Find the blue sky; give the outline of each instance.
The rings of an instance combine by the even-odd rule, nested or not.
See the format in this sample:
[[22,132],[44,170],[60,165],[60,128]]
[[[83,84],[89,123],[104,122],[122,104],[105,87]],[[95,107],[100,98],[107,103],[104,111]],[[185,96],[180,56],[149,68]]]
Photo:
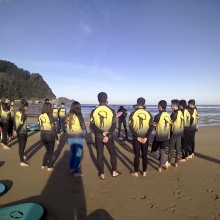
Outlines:
[[144,96],[148,104],[155,104],[161,99],[165,99],[169,102],[173,98],[186,99],[195,98],[198,104],[220,104],[220,0],[214,0],[86,0],[38,0],[34,1],[26,0],[4,0],[0,5],[0,59],[8,60],[14,63],[19,67],[42,75],[57,97],[63,96],[75,99],[85,104],[97,102],[97,92],[106,91],[109,96],[109,102],[116,104],[133,104],[139,96]]

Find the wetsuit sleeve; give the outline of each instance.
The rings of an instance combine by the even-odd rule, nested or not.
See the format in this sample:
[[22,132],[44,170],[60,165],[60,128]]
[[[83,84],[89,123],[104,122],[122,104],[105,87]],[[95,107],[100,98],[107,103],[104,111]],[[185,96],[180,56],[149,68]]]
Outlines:
[[129,128],[132,134],[135,138],[138,138],[139,137],[137,133],[134,129],[133,124],[133,118],[134,112],[132,113],[131,114],[129,118]]
[[190,109],[188,110],[190,114],[190,126],[193,124],[194,120],[193,116],[194,110],[195,109]]
[[153,120],[154,124],[154,125],[159,123],[161,115],[161,113],[157,114],[154,118],[154,122]]
[[2,108],[5,112],[9,112],[10,111],[9,107],[5,104],[2,104]]
[[94,117],[93,114],[95,110],[95,109],[91,112],[90,119],[90,126],[96,133],[103,134],[103,131],[96,126],[95,123]]
[[175,122],[177,118],[178,114],[178,111],[174,111],[176,112],[172,112],[171,117],[172,122]]
[[149,123],[149,127],[148,131],[146,135],[147,140],[148,139],[152,132],[154,128],[153,123],[153,118],[151,114],[150,113],[150,118],[151,116]]
[[116,128],[117,122],[116,115],[115,111],[111,109],[113,114],[112,123],[112,125],[109,130],[109,134],[107,134],[107,138],[108,137],[113,134]]
[[52,130],[55,136],[56,140],[58,140],[58,137],[57,132],[55,127],[55,123],[54,119],[52,115],[48,115],[50,122]]
[[26,117],[27,119],[26,114],[22,113],[21,119],[21,123],[20,124],[16,130],[17,135],[18,134],[24,125],[26,121]]

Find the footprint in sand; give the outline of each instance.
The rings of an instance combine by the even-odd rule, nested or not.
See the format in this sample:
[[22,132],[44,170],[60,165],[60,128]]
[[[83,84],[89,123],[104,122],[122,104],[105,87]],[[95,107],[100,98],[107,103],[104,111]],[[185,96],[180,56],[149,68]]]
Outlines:
[[215,201],[219,199],[219,195],[214,195],[213,198]]

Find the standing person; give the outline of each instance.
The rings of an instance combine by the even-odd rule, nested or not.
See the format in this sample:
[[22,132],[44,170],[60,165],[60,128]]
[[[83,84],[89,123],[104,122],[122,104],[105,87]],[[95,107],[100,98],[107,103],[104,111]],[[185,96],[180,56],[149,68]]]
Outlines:
[[1,99],[1,108],[0,106],[1,114],[1,118],[2,134],[2,143],[3,149],[7,149],[5,150],[11,149],[8,145],[8,140],[6,139],[8,139],[7,135],[8,135],[9,122],[9,118],[10,110],[8,105],[9,101],[8,96],[7,98],[6,96]]
[[183,137],[184,127],[184,120],[182,112],[179,109],[179,100],[175,99],[171,101],[171,107],[173,111],[171,115],[172,126],[171,127],[171,134],[169,150],[168,157],[168,166],[170,166],[173,155],[173,150],[175,147],[176,151],[176,156],[175,163],[175,167],[178,167],[178,161],[180,160],[181,148],[181,137]]
[[153,119],[151,115],[145,108],[145,99],[141,97],[137,99],[137,107],[134,112],[131,113],[129,120],[129,128],[133,136],[133,148],[135,157],[134,158],[134,173],[132,173],[133,176],[138,177],[138,173],[140,160],[140,152],[141,150],[142,158],[143,172],[143,176],[146,176],[147,167],[148,163],[147,154],[149,142],[149,137],[152,132],[153,128]]
[[25,113],[28,107],[28,103],[26,100],[22,100],[20,104],[19,110],[16,112],[15,117],[14,130],[15,128],[15,138],[17,135],[19,145],[19,149],[20,163],[21,166],[29,166],[29,163],[25,161],[27,157],[24,154],[25,149],[27,141],[27,117]]
[[14,109],[14,101],[12,98],[10,101],[9,108],[10,112],[9,117],[9,122],[8,133],[8,137],[10,141],[13,137],[13,132],[14,120],[15,116]]
[[187,158],[191,158],[194,157],[195,149],[195,135],[198,130],[198,113],[197,109],[195,105],[195,101],[196,100],[192,99],[188,101],[188,109],[191,117],[190,118],[189,136],[189,144],[192,154]]
[[59,133],[65,133],[65,122],[66,112],[65,103],[63,102],[62,101],[61,106],[59,110]]
[[[165,100],[161,100],[158,104],[158,106],[159,114],[156,115],[154,119],[154,126],[156,127],[155,138],[152,149],[153,148],[154,148],[152,153],[159,159],[160,159],[158,170],[160,172],[162,171],[162,167],[166,169],[168,168],[168,162],[165,163],[165,149],[168,148],[169,148],[170,130],[171,120],[170,116],[166,111],[167,103]],[[160,147],[160,157],[157,153],[157,151]]]
[[49,103],[50,102],[49,98],[45,98],[44,101],[44,103]]
[[121,127],[122,125],[122,123],[125,131],[126,140],[128,140],[127,124],[126,121],[127,113],[127,109],[126,109],[122,106],[120,106],[120,107],[117,112],[117,113],[121,112],[122,114],[119,116],[118,121],[118,138],[120,138]]
[[110,155],[110,159],[112,168],[112,177],[116,177],[120,175],[116,170],[117,164],[116,152],[113,137],[114,130],[116,129],[116,115],[115,111],[108,106],[107,105],[107,101],[108,97],[106,93],[102,92],[98,94],[98,96],[99,106],[94,109],[91,113],[90,118],[90,127],[94,130],[95,134],[95,141],[97,152],[97,160],[99,175],[99,177],[103,180],[106,178],[104,172],[104,163],[103,159],[104,155],[103,154],[104,146],[105,144]]
[[80,172],[80,163],[83,151],[84,141],[84,140],[86,133],[86,128],[82,114],[81,110],[81,106],[79,102],[75,101],[71,104],[71,106],[70,110],[66,117],[66,129],[68,136],[68,143],[70,147],[71,151],[70,166],[70,170],[74,172],[74,177],[82,176],[84,175]]
[[59,111],[57,107],[57,104],[54,104],[53,107],[53,116],[55,124],[55,127],[58,135],[59,132]]
[[191,155],[191,149],[189,147],[189,136],[190,120],[190,114],[187,108],[187,105],[186,100],[180,100],[179,106],[181,111],[182,111],[184,119],[184,134],[181,140],[182,152],[182,160],[181,158],[180,162],[186,162],[184,161],[188,160],[188,156]]
[[45,145],[46,151],[46,152],[43,159],[42,168],[43,170],[46,166],[48,169],[46,170],[51,171],[53,170],[52,164],[52,160],[55,143],[55,140],[57,140],[57,144],[59,144],[59,141],[55,127],[54,118],[53,120],[52,111],[52,104],[48,102],[46,103],[44,103],[41,115],[39,117],[39,121],[41,132],[41,140],[44,145]]

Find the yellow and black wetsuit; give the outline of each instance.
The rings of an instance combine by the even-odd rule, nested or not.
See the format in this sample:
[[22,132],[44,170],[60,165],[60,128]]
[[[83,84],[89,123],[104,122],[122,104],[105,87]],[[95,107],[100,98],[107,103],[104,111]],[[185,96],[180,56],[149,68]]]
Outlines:
[[182,153],[183,159],[187,158],[190,154],[191,156],[192,150],[190,146],[189,148],[189,144],[190,136],[189,138],[190,128],[190,123],[191,117],[189,111],[185,108],[183,109],[182,110],[182,111],[184,119],[184,136],[183,136],[181,141],[182,149]]
[[17,111],[15,115],[14,126],[15,129],[17,134],[19,146],[19,150],[20,162],[24,162],[24,153],[27,141],[27,117],[25,113],[26,112]]
[[[138,173],[140,161],[139,159],[140,157],[140,151],[142,152],[142,156],[143,172],[146,172],[148,163],[147,154],[148,153],[149,137],[151,135],[153,128],[153,120],[152,116],[148,111],[143,108],[138,107],[130,116],[129,119],[129,128],[133,136],[133,148],[135,157],[134,158],[134,171]],[[137,139],[138,138],[146,138],[148,139],[146,143],[144,144],[140,143]]]
[[117,112],[117,113],[122,112],[124,113],[118,118],[118,137],[120,137],[121,128],[122,124],[123,124],[125,132],[126,140],[128,139],[127,126],[126,120],[127,114],[127,108],[126,110],[123,106],[123,108],[119,108]]
[[14,105],[10,105],[10,110],[9,119],[8,124],[9,122],[8,135],[11,139],[13,136],[13,132],[14,120],[15,116],[14,109]]
[[9,123],[9,116],[10,110],[7,104],[5,103],[1,103],[1,123],[3,136],[2,139],[2,143],[7,146],[8,143],[7,138]]
[[168,162],[171,163],[174,147],[176,150],[176,158],[175,163],[177,164],[180,158],[181,150],[180,151],[181,145],[181,137],[183,137],[184,131],[184,118],[182,112],[179,110],[174,110],[171,115],[172,126],[171,127],[171,134],[169,151],[168,156]]
[[53,108],[53,114],[54,120],[56,123],[59,119],[59,112],[58,108]]
[[59,110],[59,132],[65,132],[65,122],[66,112],[66,108],[62,108],[62,106]]
[[65,126],[66,124],[66,130],[69,138],[83,138],[85,135],[86,127],[82,116],[80,115],[72,114],[74,115],[69,114],[68,113],[66,117],[66,121]]
[[195,108],[191,108],[191,110],[189,107],[189,112],[191,117],[190,121],[189,134],[189,145],[192,153],[194,154],[195,152],[195,134],[198,128],[198,112],[196,106]]
[[55,139],[58,140],[57,132],[56,132],[54,120],[53,116],[45,113],[40,115],[38,120],[40,125],[41,133],[41,140],[45,146],[46,150],[46,152],[44,156],[42,166],[48,166],[48,168],[51,168],[52,166],[52,159],[55,143]]
[[95,133],[95,140],[97,152],[97,162],[99,173],[100,174],[104,174],[104,170],[103,151],[104,145],[103,141],[104,135],[103,137],[103,132],[109,132],[107,136],[108,136],[109,140],[106,144],[106,146],[109,152],[111,158],[111,162],[112,170],[116,171],[117,162],[116,155],[115,147],[113,137],[114,130],[116,129],[116,124],[117,124],[115,111],[109,107],[105,105],[101,105],[97,107],[91,112],[90,119],[90,125],[91,129],[93,129]]
[[[164,165],[165,161],[165,148],[168,147],[169,147],[170,131],[171,126],[170,125],[172,124],[171,119],[169,114],[164,110],[165,111],[160,111],[160,113],[155,116],[154,121],[154,126],[156,127],[155,138],[152,147],[152,152],[158,159],[160,158],[159,166],[160,168]],[[160,147],[160,157],[156,156],[157,152],[157,151]]]

